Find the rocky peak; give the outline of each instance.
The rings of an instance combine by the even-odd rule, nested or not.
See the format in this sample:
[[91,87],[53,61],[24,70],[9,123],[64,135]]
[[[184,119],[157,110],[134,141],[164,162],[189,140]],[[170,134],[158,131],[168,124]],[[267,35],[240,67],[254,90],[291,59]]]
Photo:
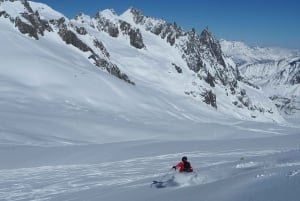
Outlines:
[[206,48],[211,52],[213,57],[216,58],[219,64],[225,67],[226,66],[225,62],[223,58],[223,54],[221,48],[221,46],[218,40],[216,40],[212,33],[208,31],[208,28],[206,28],[201,32],[200,36],[200,40],[201,46],[205,47]]
[[129,10],[133,17],[134,22],[137,24],[143,24],[144,22],[145,21],[144,16],[140,10],[132,8],[129,9]]
[[144,16],[140,10],[132,8],[129,8],[128,10],[121,15],[121,18],[125,20],[127,22],[133,25],[138,24],[136,25],[141,25],[146,29],[144,30],[149,31],[156,35],[160,36],[162,39],[166,39],[166,40],[172,47],[175,43],[177,39],[181,36],[185,35],[185,34],[184,30],[175,23],[168,23],[164,20],[146,16]]
[[[214,37],[211,32],[208,31],[208,28],[206,28],[201,32],[200,36],[201,42],[204,44],[208,44],[212,41],[214,41]],[[192,31],[195,32],[194,28]]]

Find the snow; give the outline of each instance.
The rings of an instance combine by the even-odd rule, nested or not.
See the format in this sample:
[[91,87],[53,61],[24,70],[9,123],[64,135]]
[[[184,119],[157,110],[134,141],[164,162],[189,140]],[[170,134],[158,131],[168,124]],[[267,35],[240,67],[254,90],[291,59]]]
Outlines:
[[[101,144],[73,145],[53,147],[29,146],[2,146],[1,154],[5,155],[10,154],[10,160],[0,164],[10,164],[14,165],[0,170],[1,180],[0,185],[1,189],[0,198],[4,200],[97,200],[150,200],[154,199],[165,200],[199,200],[199,198],[206,200],[239,200],[243,199],[262,200],[297,200],[299,193],[299,174],[300,168],[299,149],[291,148],[299,145],[299,136],[290,135],[283,137],[272,137],[260,139],[234,140],[184,141],[168,141],[160,142],[148,140],[142,141]],[[150,186],[151,182],[162,177],[166,174],[172,174],[170,168],[174,164],[180,159],[182,155],[188,155],[198,175],[191,183],[185,176],[177,177],[180,186],[157,189]]]
[[42,3],[38,3],[29,1],[30,4],[33,10],[37,10],[40,14],[41,17],[42,15],[42,19],[48,20],[53,19],[58,19],[62,17],[66,17],[63,14],[54,10],[50,7],[47,5]]
[[113,22],[116,23],[117,21],[117,16],[116,12],[112,9],[106,9],[102,11],[100,11],[99,10],[98,15],[104,18],[109,19]]
[[119,16],[120,18],[121,19],[131,24],[135,24],[134,19],[134,17],[131,11],[132,11],[132,8],[130,8],[128,9]]
[[19,15],[21,13],[25,11],[24,5],[20,1],[8,2],[6,1],[1,3],[1,10],[4,10],[13,17],[15,17]]
[[[112,61],[122,68],[137,84],[133,86],[97,68],[86,59],[86,55],[70,45],[66,45],[55,33],[47,32],[39,41],[23,35],[5,18],[0,18],[0,91],[1,95],[0,104],[0,200],[10,201],[25,200],[79,200],[93,201],[100,200],[110,201],[121,200],[170,200],[174,201],[213,200],[231,201],[250,200],[282,200],[297,201],[300,196],[300,146],[299,125],[281,124],[263,120],[251,121],[244,119],[244,111],[234,111],[230,115],[223,104],[218,111],[180,93],[186,88],[179,81],[193,78],[192,72],[178,75],[170,63],[174,62],[182,67],[184,71],[189,72],[188,68],[175,49],[167,55],[161,53],[169,48],[160,38],[153,39],[149,33],[144,33],[147,50],[138,50],[128,45],[128,41],[123,38],[113,39],[103,32],[97,35],[110,52]],[[174,174],[169,169],[180,160],[184,154],[188,157],[198,176],[192,183],[184,177],[179,180],[180,186],[159,189],[151,188],[151,183],[167,174]],[[45,18],[57,17],[60,15],[44,7]],[[14,9],[18,7],[9,7],[6,2],[1,4],[1,8]],[[261,100],[257,91],[248,92],[257,94],[256,101]],[[41,4],[32,4],[35,9],[41,8]]]

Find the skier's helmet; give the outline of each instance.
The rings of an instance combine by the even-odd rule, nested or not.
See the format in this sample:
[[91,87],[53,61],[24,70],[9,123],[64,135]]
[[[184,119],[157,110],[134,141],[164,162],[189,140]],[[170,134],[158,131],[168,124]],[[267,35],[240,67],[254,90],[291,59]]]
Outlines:
[[187,161],[187,157],[185,156],[183,156],[182,159],[182,161]]

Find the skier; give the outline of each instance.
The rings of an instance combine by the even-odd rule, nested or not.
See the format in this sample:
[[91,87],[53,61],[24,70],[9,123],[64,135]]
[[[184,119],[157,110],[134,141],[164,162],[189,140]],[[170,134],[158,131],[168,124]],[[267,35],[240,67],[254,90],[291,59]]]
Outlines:
[[182,159],[182,161],[177,164],[178,165],[171,167],[176,170],[177,169],[179,169],[179,172],[193,172],[193,169],[191,165],[186,156],[183,156]]
[[[185,183],[189,183],[194,181],[197,177],[197,173],[196,172],[194,173],[191,165],[186,156],[182,156],[182,161],[177,164],[177,165],[172,167],[175,171],[178,169],[180,173],[189,173],[184,175],[182,174],[174,174],[169,171],[169,172],[165,174],[158,180],[154,180],[151,185],[151,186],[155,186],[157,188],[162,188],[175,186],[179,186]],[[184,177],[186,178],[182,178],[182,176]]]

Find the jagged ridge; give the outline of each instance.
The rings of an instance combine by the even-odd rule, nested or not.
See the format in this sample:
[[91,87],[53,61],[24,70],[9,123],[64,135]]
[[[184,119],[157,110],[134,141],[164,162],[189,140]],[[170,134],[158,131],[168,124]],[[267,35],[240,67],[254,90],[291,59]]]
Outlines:
[[[92,54],[87,58],[92,60],[94,64],[98,67],[106,69],[109,73],[131,84],[134,84],[125,73],[121,72],[117,65],[109,61],[109,56],[108,52],[100,40],[94,39],[94,45],[95,46],[91,47],[84,42],[78,37],[76,33],[80,35],[85,35],[87,34],[86,30],[82,27],[78,27],[74,26],[62,16],[60,19],[42,20],[38,11],[33,11],[30,4],[27,0],[22,0],[21,2],[24,6],[24,12],[19,14],[21,15],[16,17],[11,16],[5,11],[0,11],[0,17],[4,17],[9,19],[19,30],[22,34],[27,34],[37,40],[39,40],[39,35],[44,36],[45,31],[52,32],[56,31],[61,38],[66,44],[70,44],[84,52],[89,52]],[[95,52],[93,48],[100,49],[100,54]],[[16,2],[16,0],[10,0],[10,2]],[[1,1],[5,3],[5,0]]]

